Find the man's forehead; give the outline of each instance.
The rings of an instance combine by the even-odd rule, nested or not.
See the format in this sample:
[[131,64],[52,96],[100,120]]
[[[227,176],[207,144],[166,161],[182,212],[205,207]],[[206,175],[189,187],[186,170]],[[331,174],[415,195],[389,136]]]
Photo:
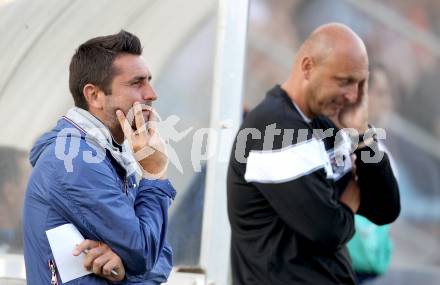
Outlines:
[[369,72],[368,67],[368,57],[356,56],[358,57],[348,56],[336,56],[332,57],[329,57],[329,59],[326,63],[327,67],[332,73],[334,76],[341,77],[353,77],[358,79],[362,79],[368,76]]
[[126,55],[122,55],[116,58],[113,64],[114,71],[116,76],[121,77],[121,79],[130,79],[134,77],[144,77],[148,78],[151,77],[151,73],[147,65],[145,60],[141,55],[135,55],[128,54]]
[[345,79],[351,79],[362,80],[368,77],[369,76],[369,72],[367,67],[366,69],[354,70],[345,71],[339,72],[335,72],[334,75],[336,78]]

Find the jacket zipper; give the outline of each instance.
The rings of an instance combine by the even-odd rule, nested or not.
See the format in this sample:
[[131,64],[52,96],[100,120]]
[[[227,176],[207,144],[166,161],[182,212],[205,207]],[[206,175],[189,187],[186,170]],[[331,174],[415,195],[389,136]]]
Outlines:
[[128,180],[126,177],[124,180],[124,192],[126,195],[127,197],[128,195]]
[[48,264],[51,274],[51,285],[59,285],[56,273],[56,266],[53,260],[49,260]]

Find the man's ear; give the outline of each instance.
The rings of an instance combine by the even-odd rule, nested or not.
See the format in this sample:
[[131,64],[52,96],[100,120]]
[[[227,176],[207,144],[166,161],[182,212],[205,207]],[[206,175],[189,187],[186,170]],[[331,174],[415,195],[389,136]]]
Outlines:
[[309,56],[304,56],[301,62],[301,72],[302,72],[305,79],[308,80],[310,79],[312,70],[314,66],[314,62],[312,58]]
[[99,109],[99,110],[103,109],[103,97],[98,87],[92,84],[86,84],[83,89],[83,94],[87,102],[89,109]]

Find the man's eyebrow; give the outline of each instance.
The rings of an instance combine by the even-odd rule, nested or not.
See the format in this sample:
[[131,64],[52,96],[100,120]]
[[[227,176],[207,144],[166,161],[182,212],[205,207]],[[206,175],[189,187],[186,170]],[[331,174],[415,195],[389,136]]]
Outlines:
[[369,71],[368,71],[365,73],[347,74],[342,73],[338,74],[337,74],[333,77],[339,80],[359,81],[363,78],[367,78],[369,74]]
[[151,74],[146,74],[148,75],[137,76],[125,82],[128,83],[133,83],[138,81],[142,81],[146,79],[149,81],[151,81],[152,77]]
[[337,75],[334,77],[338,80],[343,81],[343,80],[345,81],[354,82],[358,80],[355,76],[349,75]]
[[353,78],[353,76],[345,74],[336,74],[334,77],[337,79],[346,79]]

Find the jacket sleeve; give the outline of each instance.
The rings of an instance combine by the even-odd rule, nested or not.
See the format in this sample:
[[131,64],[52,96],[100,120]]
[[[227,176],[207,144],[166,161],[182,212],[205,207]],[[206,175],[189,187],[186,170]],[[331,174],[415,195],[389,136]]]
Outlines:
[[142,179],[139,184],[135,200],[134,207],[123,191],[123,185],[114,171],[107,159],[99,163],[85,163],[80,153],[73,161],[73,172],[65,171],[62,160],[54,164],[54,171],[58,184],[49,190],[49,200],[53,208],[68,221],[74,224],[85,237],[101,241],[107,244],[123,261],[127,274],[132,275],[143,275],[152,270],[159,258],[164,244],[166,234],[168,214],[168,208],[176,192],[168,180],[150,180]]
[[[166,283],[169,275],[172,269],[172,257],[173,253],[171,248],[169,244],[166,242],[163,249],[160,254],[159,259],[155,267],[149,272],[147,276],[147,280],[150,280],[158,283],[159,284]],[[144,279],[139,281],[141,281],[141,282],[146,280]]]
[[[354,151],[357,157],[356,161],[356,165],[358,177],[358,182],[361,192],[361,203],[357,213],[364,216],[377,225],[381,225],[388,224],[396,220],[399,215],[401,207],[400,202],[399,188],[391,167],[389,158],[387,154],[379,149],[376,143],[370,147],[366,147]],[[375,157],[382,158],[377,162]]]
[[272,207],[293,232],[316,244],[329,250],[334,250],[349,241],[354,233],[354,216],[352,211],[345,205],[341,203],[336,199],[334,190],[326,180],[325,174],[323,169],[322,169],[288,182],[280,183],[254,183],[269,202]]
[[[350,240],[354,233],[354,215],[349,207],[339,202],[334,184],[327,177],[325,166],[328,160],[324,145],[311,138],[313,130],[304,122],[294,118],[287,121],[283,118],[265,118],[273,115],[269,112],[260,112],[263,116],[248,117],[249,124],[256,127],[262,135],[254,139],[247,140],[245,145],[241,146],[238,138],[234,147],[235,158],[237,155],[237,149],[244,148],[244,152],[247,159],[245,164],[239,163],[236,158],[233,167],[239,176],[243,176],[247,183],[251,183],[259,190],[282,221],[297,235],[309,241],[326,250],[333,251]],[[268,139],[269,130],[272,125],[283,132]],[[308,131],[308,140],[300,139],[302,130]],[[286,130],[293,131],[291,139],[285,139]],[[250,127],[245,124],[244,129]]]

